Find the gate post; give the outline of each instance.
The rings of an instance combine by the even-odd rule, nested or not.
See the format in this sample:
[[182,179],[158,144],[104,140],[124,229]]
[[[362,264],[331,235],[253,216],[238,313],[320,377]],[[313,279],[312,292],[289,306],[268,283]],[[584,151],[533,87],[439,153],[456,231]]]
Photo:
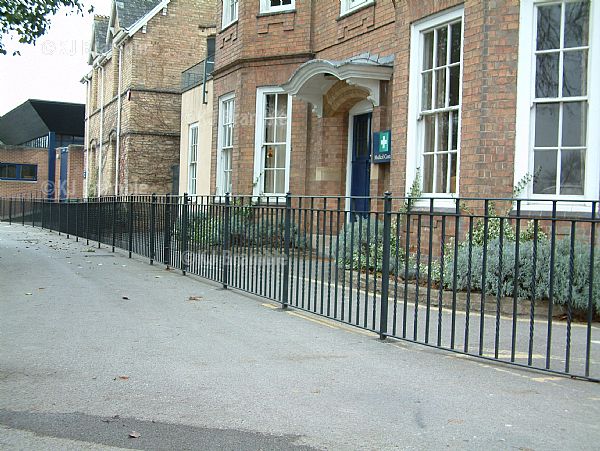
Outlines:
[[229,256],[230,246],[230,205],[231,203],[230,198],[230,194],[228,191],[225,196],[225,206],[224,213],[223,230],[222,234],[223,238],[222,257],[221,256],[222,273],[221,271],[223,289],[227,289],[229,280],[229,266],[230,260]]
[[389,283],[391,231],[391,208],[392,204],[391,193],[388,191],[385,192],[384,207],[384,219],[382,261],[382,274],[380,306],[380,339],[386,339],[388,330],[388,311]]
[[187,193],[184,193],[182,210],[181,221],[181,237],[180,258],[180,262],[182,270],[182,273],[185,277],[188,264],[187,246],[188,244],[188,220],[189,216],[188,211],[188,207],[189,197]]
[[282,299],[282,309],[287,309],[289,304],[289,288],[290,266],[289,258],[290,260],[291,236],[291,191],[286,194],[285,214],[284,221],[284,259],[283,278],[282,282],[283,286]]
[[155,257],[155,244],[156,236],[155,238],[156,230],[155,224],[156,218],[156,208],[157,196],[153,192],[151,200],[150,225],[150,265],[153,265]]

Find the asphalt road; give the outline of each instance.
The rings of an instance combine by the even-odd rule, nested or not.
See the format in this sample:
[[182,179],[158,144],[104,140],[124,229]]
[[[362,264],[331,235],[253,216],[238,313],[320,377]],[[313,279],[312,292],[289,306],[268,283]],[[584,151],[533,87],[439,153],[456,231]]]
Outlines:
[[[595,449],[600,441],[600,385],[477,360],[392,340],[381,342],[372,334],[294,310],[283,311],[261,299],[250,297],[134,259],[37,229],[0,223],[0,449],[8,449],[328,449]],[[128,437],[135,430],[139,438]]]

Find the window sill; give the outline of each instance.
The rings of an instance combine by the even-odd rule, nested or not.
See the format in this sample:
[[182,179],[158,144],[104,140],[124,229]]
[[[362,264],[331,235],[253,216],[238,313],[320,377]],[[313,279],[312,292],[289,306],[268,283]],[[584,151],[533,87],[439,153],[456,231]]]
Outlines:
[[261,12],[255,17],[259,18],[278,15],[294,13],[293,14],[297,13],[295,8],[292,9],[290,9],[275,11],[267,11]]
[[226,31],[230,28],[237,24],[239,19],[237,19],[227,24],[223,27],[221,29],[219,33],[222,33]]
[[340,21],[354,14],[371,7],[376,5],[376,1],[374,0],[370,2],[352,9],[342,12],[336,20],[336,21]]
[[20,183],[33,184],[35,184],[39,181],[35,180],[25,180],[7,179],[0,179],[0,182]]

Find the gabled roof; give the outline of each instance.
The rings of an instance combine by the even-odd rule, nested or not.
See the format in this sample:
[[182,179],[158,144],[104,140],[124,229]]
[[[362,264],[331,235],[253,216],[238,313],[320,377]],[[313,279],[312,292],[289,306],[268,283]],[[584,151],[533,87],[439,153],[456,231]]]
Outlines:
[[91,43],[88,64],[92,64],[93,60],[95,56],[106,52],[110,49],[110,45],[107,44],[107,38],[110,18],[107,16],[95,15],[93,21]]
[[113,3],[115,3],[120,27],[129,30],[141,19],[148,15],[150,12],[163,2],[162,0],[118,0]]
[[30,99],[0,118],[0,140],[8,145],[19,145],[40,137],[45,136],[50,132],[55,132],[56,134],[83,137],[84,135],[85,105],[80,104]]

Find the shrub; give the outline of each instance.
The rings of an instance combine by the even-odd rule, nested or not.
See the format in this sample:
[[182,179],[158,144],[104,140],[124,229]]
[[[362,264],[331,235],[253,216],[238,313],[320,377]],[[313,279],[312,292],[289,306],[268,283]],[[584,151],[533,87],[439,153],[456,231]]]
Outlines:
[[[518,264],[518,277],[515,281],[516,242],[505,241],[501,250],[498,239],[493,239],[488,242],[485,288],[481,287],[483,268],[483,245],[473,243],[472,249],[470,275],[469,272],[469,248],[467,243],[460,243],[456,258],[457,290],[466,290],[470,286],[471,290],[485,290],[486,294],[512,297],[517,289],[517,298],[530,299],[533,295],[533,284],[535,283],[535,300],[548,299],[550,288],[550,263],[551,245],[547,237],[543,236],[537,240],[537,256],[534,260],[534,241],[520,242]],[[574,246],[572,305],[575,310],[584,311],[588,309],[590,248],[588,244],[576,241]],[[570,238],[565,238],[556,242],[554,270],[554,291],[553,298],[555,304],[567,305],[569,297],[570,261]],[[444,287],[449,289],[453,286],[454,249],[449,249],[445,258],[444,278],[443,283]],[[596,312],[600,314],[600,271],[596,270],[593,276],[593,301]],[[600,256],[596,255],[594,259],[594,267],[600,269]],[[500,253],[502,253],[502,267],[500,267]]]
[[[339,240],[332,243],[333,248],[332,252],[337,258],[337,262],[346,269],[368,270],[376,272],[380,272],[382,268],[383,258],[383,221],[356,220],[355,222],[347,223],[338,235]],[[399,259],[399,268],[402,268],[404,257],[404,250],[399,242],[398,252],[396,249],[396,235],[397,225],[392,221],[390,243],[390,273],[395,273],[395,260],[397,255]]]

